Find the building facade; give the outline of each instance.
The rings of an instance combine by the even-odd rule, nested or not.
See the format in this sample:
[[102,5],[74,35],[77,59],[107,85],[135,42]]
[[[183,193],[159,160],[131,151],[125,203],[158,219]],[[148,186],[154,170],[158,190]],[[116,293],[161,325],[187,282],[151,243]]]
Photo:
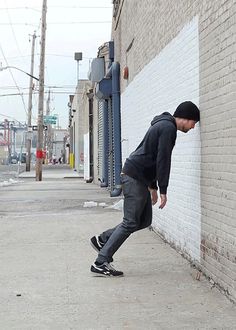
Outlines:
[[69,116],[70,142],[70,146],[71,160],[70,159],[71,166],[84,176],[87,181],[90,177],[90,163],[90,147],[91,143],[89,139],[89,133],[90,129],[89,124],[89,118],[90,104],[88,95],[89,95],[91,87],[90,81],[86,80],[79,80],[74,97],[71,100],[69,108],[70,113]]
[[236,299],[236,166],[236,49],[236,4],[234,0],[200,1],[142,0],[118,0],[114,2],[112,37],[114,44],[114,60],[120,64],[121,121],[122,161],[136,148],[148,128],[153,117],[165,111],[173,113],[178,104],[186,100],[191,100],[199,106],[201,114],[201,121],[194,130],[186,135],[179,133],[172,157],[172,166],[168,192],[168,203],[165,209],[159,210],[156,205],[153,209],[153,229],[159,233],[172,245],[194,263],[233,299]]

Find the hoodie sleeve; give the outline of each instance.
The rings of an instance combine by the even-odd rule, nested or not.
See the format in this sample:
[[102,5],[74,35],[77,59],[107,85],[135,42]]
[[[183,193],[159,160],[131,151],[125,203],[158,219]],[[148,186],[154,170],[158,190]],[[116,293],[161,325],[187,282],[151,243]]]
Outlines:
[[176,136],[176,131],[172,129],[169,128],[171,127],[165,127],[167,128],[163,129],[159,137],[158,145],[158,149],[156,163],[156,175],[160,192],[162,194],[166,194],[169,181],[170,170],[171,166],[171,157],[173,148],[175,144]]
[[159,190],[158,189],[156,181],[153,181],[149,186],[150,190],[151,189]]

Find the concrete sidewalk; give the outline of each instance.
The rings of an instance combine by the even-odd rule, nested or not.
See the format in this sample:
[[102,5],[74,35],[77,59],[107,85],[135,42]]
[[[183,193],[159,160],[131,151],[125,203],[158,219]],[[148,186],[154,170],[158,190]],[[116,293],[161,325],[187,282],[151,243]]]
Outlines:
[[[42,170],[42,178],[47,180],[48,179],[57,179],[76,178],[83,178],[83,175],[74,170],[71,170],[68,165],[61,164],[57,165],[59,164],[54,165],[51,164],[47,165],[43,165]],[[36,176],[35,165],[31,167],[31,171],[27,172],[23,172],[19,174],[19,178],[24,179],[35,178]]]
[[60,175],[52,170],[44,171],[45,181],[37,182],[31,178],[23,179],[25,182],[7,187],[2,187],[0,191],[0,220],[1,224],[0,237],[0,330],[45,330],[130,329],[135,330],[158,329],[236,329],[236,307],[203,277],[196,281],[196,271],[190,267],[189,263],[159,238],[157,234],[148,230],[144,230],[134,234],[127,240],[115,256],[114,266],[125,273],[124,278],[108,278],[94,277],[89,269],[96,256],[95,251],[90,247],[89,240],[91,236],[119,223],[123,212],[99,206],[92,208],[83,208],[84,202],[89,201],[111,205],[120,199],[109,198],[109,193],[95,185],[86,183],[81,179],[63,179],[75,173],[67,168],[61,168]]

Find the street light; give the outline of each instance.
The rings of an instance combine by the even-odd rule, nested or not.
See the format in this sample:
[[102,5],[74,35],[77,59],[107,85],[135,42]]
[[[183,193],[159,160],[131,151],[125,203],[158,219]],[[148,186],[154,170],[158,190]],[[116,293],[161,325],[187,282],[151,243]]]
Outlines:
[[9,66],[3,67],[0,66],[0,71],[2,71],[8,69],[15,69],[22,72],[36,80],[39,81],[39,78],[36,77],[17,67],[13,66]]
[[74,54],[74,58],[77,62],[77,82],[79,85],[79,61],[83,60],[82,59],[82,52],[77,52]]

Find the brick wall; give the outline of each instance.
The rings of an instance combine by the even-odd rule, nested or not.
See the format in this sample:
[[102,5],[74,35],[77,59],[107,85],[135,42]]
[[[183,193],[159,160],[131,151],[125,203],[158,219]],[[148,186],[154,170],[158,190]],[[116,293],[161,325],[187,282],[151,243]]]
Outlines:
[[[148,128],[153,117],[165,111],[173,113],[177,106],[184,100],[191,100],[198,104],[199,100],[199,66],[198,19],[195,18],[183,28],[181,32],[151,61],[140,71],[122,94],[122,128],[123,150],[123,161],[137,146]],[[168,193],[168,206],[163,210],[159,210],[157,205],[153,209],[153,226],[170,242],[190,255],[192,259],[200,261],[200,235],[201,231],[200,212],[200,131],[198,126],[196,130],[186,134],[179,132],[172,159],[172,168]]]
[[202,205],[201,218],[202,225],[201,242],[202,258],[201,263],[205,272],[209,274],[212,278],[233,296],[236,297],[236,179],[236,54],[236,1],[221,1],[211,2],[211,4],[205,1],[205,8],[200,17],[199,31],[200,45],[200,98],[202,122],[201,127],[202,153],[201,174],[201,201]]
[[184,99],[190,99],[199,104],[201,112],[201,127],[185,136],[179,134],[178,141],[173,154],[173,163],[168,194],[168,206],[162,211],[154,210],[154,225],[169,241],[200,265],[204,272],[227,291],[236,300],[236,258],[236,169],[235,165],[236,157],[236,47],[236,5],[234,0],[181,1],[163,0],[158,1],[153,0],[133,1],[123,0],[121,11],[113,23],[113,36],[115,43],[115,59],[121,63],[121,70],[126,64],[129,68],[129,80],[121,79],[122,105],[122,141],[123,159],[135,148],[145,132],[153,115],[166,111],[174,111],[175,106]]

